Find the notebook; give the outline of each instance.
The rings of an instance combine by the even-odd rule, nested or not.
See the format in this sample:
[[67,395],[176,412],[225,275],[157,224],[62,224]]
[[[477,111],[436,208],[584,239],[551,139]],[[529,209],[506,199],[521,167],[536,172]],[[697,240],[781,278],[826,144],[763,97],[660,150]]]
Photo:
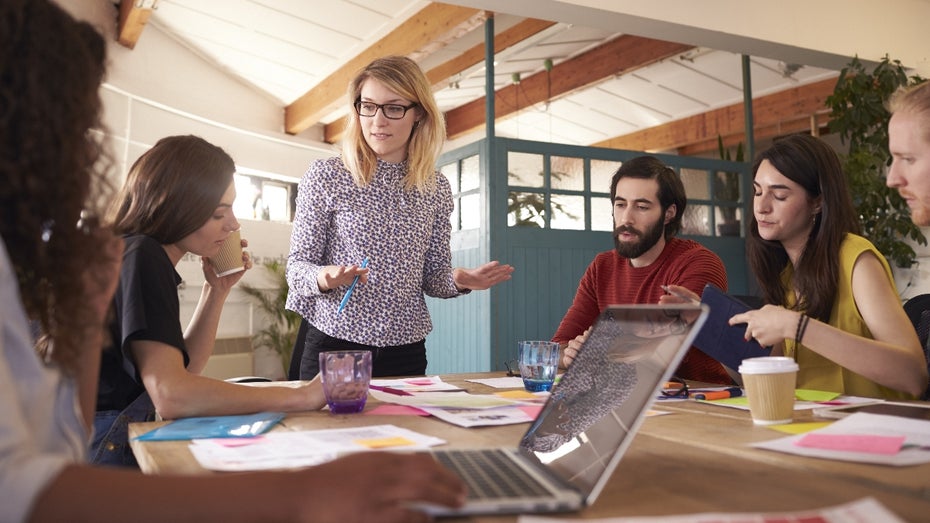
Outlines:
[[770,355],[771,348],[762,347],[755,339],[745,341],[746,324],[729,325],[728,320],[735,315],[750,310],[750,306],[709,283],[704,288],[700,301],[710,307],[710,314],[706,323],[694,341],[694,345],[704,353],[713,358],[732,371],[738,371],[739,366],[743,359]]
[[[537,418],[515,448],[483,449],[438,449],[430,451],[437,460],[459,473],[469,486],[469,498],[464,507],[455,510],[431,505],[417,506],[436,517],[469,514],[533,513],[577,511],[595,501],[630,444],[648,409],[689,348],[708,315],[708,307],[699,304],[610,306],[600,314],[579,354],[560,380]],[[495,467],[503,467],[500,481],[493,479]],[[464,471],[452,464],[464,462]],[[472,472],[478,477],[464,477]]]

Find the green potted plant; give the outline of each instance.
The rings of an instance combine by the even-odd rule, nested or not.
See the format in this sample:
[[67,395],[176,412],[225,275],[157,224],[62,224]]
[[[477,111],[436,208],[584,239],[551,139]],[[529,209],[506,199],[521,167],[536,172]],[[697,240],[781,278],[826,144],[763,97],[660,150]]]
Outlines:
[[890,118],[886,103],[891,94],[900,87],[925,81],[920,76],[910,76],[898,60],[892,60],[886,55],[871,72],[856,57],[841,71],[833,94],[825,102],[832,112],[828,128],[839,135],[842,142],[849,144],[849,151],[844,160],[844,170],[848,178],[855,207],[859,215],[864,235],[894,264],[907,269],[916,261],[916,254],[907,239],[926,246],[926,239],[917,226],[911,221],[907,205],[897,192],[885,186],[884,173],[891,160],[889,151],[887,126]]
[[[546,220],[546,194],[534,192],[521,192],[509,191],[508,196],[508,215],[514,222],[513,226],[536,228],[543,228]],[[572,219],[578,219],[575,215],[567,211],[564,206],[550,200],[551,210],[554,215],[562,214]],[[551,176],[553,180],[560,180],[568,175],[562,172],[552,171]],[[514,175],[509,172],[509,179],[514,179]],[[539,176],[543,177],[544,173],[540,171]]]
[[[740,201],[740,172],[717,171],[714,180],[714,199],[718,202],[730,202],[736,204]],[[729,206],[722,205],[718,207],[723,222],[716,225],[719,236],[740,236],[741,222],[737,217],[738,205]],[[744,151],[742,142],[738,143],[735,154],[731,156],[729,149],[724,148],[722,137],[718,134],[718,153],[721,160],[740,162],[744,162]]]
[[248,284],[240,283],[240,289],[256,303],[258,310],[262,312],[267,324],[253,335],[253,343],[255,348],[264,347],[271,349],[280,356],[286,377],[290,363],[293,347],[300,324],[300,317],[297,313],[285,309],[285,304],[288,292],[288,286],[285,273],[285,264],[276,260],[262,264],[274,282],[271,288],[259,288]]

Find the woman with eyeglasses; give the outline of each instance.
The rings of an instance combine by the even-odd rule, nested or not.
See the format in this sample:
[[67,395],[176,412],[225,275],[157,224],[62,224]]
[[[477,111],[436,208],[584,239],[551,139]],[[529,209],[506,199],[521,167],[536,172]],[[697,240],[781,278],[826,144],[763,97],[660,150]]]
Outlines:
[[493,261],[473,269],[452,268],[450,244],[452,201],[450,182],[436,171],[436,163],[445,139],[445,121],[434,99],[430,83],[414,61],[397,55],[376,59],[360,71],[348,87],[350,109],[341,156],[312,162],[300,183],[287,267],[289,290],[286,306],[305,318],[292,360],[290,378],[312,379],[318,372],[318,354],[326,350],[364,349],[373,351],[373,376],[423,375],[427,366],[425,339],[432,326],[424,296],[450,298],[490,287],[511,278],[513,267]]

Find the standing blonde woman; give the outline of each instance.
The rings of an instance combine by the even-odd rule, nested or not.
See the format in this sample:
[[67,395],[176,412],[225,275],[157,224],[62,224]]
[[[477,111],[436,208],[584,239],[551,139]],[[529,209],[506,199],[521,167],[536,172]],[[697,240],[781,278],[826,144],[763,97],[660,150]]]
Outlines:
[[[305,338],[297,341],[295,360],[300,357],[299,377],[309,380],[318,373],[318,352],[337,349],[361,349],[373,351],[373,376],[424,375],[427,365],[425,339],[432,327],[425,297],[452,298],[474,290],[483,290],[510,278],[513,268],[493,261],[474,269],[452,268],[450,244],[452,201],[450,184],[435,168],[445,137],[444,119],[434,99],[429,82],[417,64],[406,57],[388,56],[371,62],[351,82],[348,93],[350,111],[342,155],[312,163],[300,183],[287,268],[289,291],[287,307],[304,317]],[[359,279],[347,301],[346,296],[354,279]]]

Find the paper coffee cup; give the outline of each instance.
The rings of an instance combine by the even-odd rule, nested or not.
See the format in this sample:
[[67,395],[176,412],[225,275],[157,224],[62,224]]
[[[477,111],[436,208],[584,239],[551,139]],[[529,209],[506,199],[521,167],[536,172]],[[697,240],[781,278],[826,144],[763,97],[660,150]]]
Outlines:
[[240,231],[236,230],[231,233],[221,247],[220,251],[216,255],[209,258],[210,262],[213,267],[216,274],[220,277],[240,271],[244,270],[244,265]]
[[765,425],[785,424],[793,422],[793,414],[798,365],[792,358],[784,357],[760,357],[744,359],[738,369],[741,375],[748,400],[754,424]]

